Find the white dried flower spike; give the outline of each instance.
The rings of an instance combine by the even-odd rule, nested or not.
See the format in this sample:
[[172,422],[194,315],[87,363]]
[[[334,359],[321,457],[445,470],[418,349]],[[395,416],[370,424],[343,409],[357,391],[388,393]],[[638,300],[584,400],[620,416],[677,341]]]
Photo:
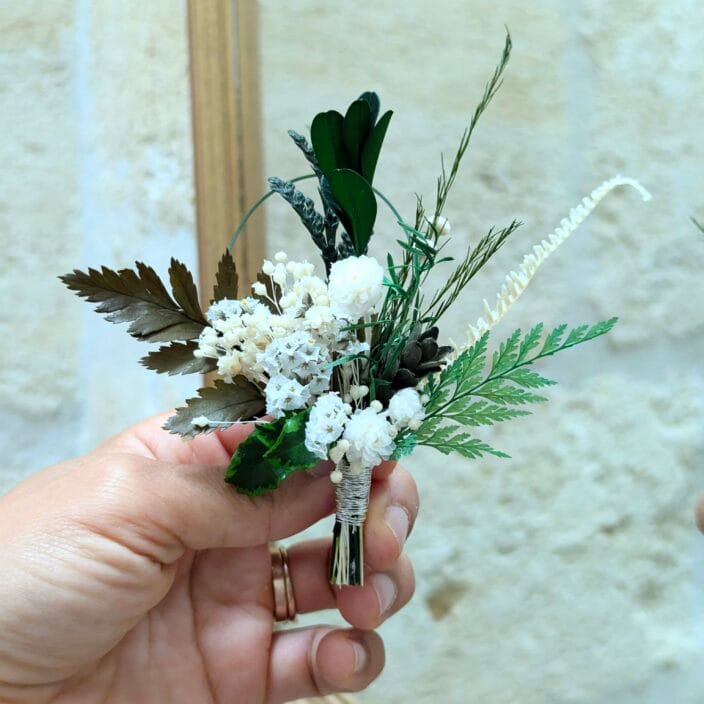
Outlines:
[[645,201],[650,201],[651,194],[636,180],[618,175],[610,180],[604,182],[569,213],[569,217],[562,220],[559,227],[538,245],[534,246],[532,253],[526,254],[517,272],[512,270],[507,276],[505,282],[497,296],[496,308],[492,309],[488,302],[484,300],[485,317],[479,318],[474,326],[470,326],[468,343],[465,348],[471,346],[503,318],[506,313],[521,295],[532,279],[540,265],[571,235],[609,192],[620,186],[630,186],[637,190]]

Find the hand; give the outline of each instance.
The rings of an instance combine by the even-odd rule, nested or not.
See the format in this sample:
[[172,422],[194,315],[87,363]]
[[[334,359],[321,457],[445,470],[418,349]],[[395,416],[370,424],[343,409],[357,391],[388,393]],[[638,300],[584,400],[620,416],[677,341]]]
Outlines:
[[371,630],[408,602],[415,586],[411,563],[400,551],[419,506],[415,485],[407,471],[388,463],[376,470],[365,534],[367,581],[364,587],[333,589],[327,583],[328,540],[301,542],[288,550],[291,575],[299,613],[338,607],[353,629],[320,626],[274,632],[269,542],[297,533],[334,510],[334,489],[327,476],[291,475],[274,494],[254,499],[243,496],[222,481],[223,466],[250,429],[243,425],[187,443],[159,429],[165,418],[155,418],[126,431],[89,455],[35,473],[0,501],[0,702],[129,703],[242,703],[278,702],[337,691],[353,691],[366,687],[383,669],[384,651],[381,639]]

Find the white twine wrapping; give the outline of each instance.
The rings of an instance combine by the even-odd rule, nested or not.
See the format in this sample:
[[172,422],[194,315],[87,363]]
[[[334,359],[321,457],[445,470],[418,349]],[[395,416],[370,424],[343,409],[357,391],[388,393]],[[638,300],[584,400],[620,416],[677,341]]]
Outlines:
[[[372,468],[365,469],[358,473],[352,473],[346,459],[343,458],[337,465],[337,469],[342,472],[342,479],[336,489],[336,520],[340,527],[333,557],[331,576],[331,583],[338,586],[364,583],[363,540],[363,526],[367,513],[371,483]],[[351,531],[356,528],[355,562],[356,578],[352,578],[350,571],[352,567],[351,560]]]
[[350,470],[348,462],[344,458],[337,464],[337,469],[342,472],[342,479],[336,489],[336,517],[338,521],[344,524],[360,527],[364,524],[367,512],[371,484],[372,468],[364,469],[359,473],[353,474]]

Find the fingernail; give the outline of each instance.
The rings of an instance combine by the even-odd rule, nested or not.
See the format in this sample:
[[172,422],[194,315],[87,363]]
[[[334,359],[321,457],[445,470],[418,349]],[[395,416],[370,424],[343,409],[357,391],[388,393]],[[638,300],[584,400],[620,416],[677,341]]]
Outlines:
[[395,602],[397,594],[397,588],[395,583],[389,575],[382,573],[376,573],[370,577],[373,586],[377,594],[380,606],[380,615],[385,614]]
[[368,661],[368,653],[366,647],[359,641],[354,639],[350,641],[354,652],[354,673],[357,674],[364,672],[366,670]]
[[388,506],[385,512],[385,520],[395,535],[400,549],[402,549],[407,537],[409,522],[409,514],[403,507],[396,505]]

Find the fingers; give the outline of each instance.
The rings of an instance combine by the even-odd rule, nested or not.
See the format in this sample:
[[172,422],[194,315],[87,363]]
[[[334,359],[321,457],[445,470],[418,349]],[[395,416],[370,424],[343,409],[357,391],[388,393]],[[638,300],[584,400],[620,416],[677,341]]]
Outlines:
[[367,572],[364,586],[336,588],[331,587],[328,580],[330,542],[327,538],[299,543],[288,550],[289,567],[298,613],[305,613],[337,607],[345,619],[356,628],[366,630],[376,628],[387,618],[406,605],[412,596],[415,588],[415,579],[411,563],[407,556],[402,555],[391,568],[384,572]]
[[386,480],[373,482],[365,529],[365,563],[374,570],[383,571],[391,567],[400,556],[405,542],[416,519],[419,507],[419,499],[416,484],[409,472],[400,466],[396,466]]
[[367,687],[382,671],[385,660],[383,641],[376,633],[317,626],[310,628],[282,631],[273,635],[270,660],[268,702],[275,704],[305,697],[319,696],[338,692],[359,691]]
[[389,466],[386,479],[377,480],[376,472],[371,492],[369,510],[365,531],[365,562],[368,567],[365,586],[336,589],[331,588],[328,582],[328,571],[331,545],[329,540],[309,541],[292,546],[288,551],[290,569],[299,613],[337,607],[348,622],[356,628],[365,629],[375,628],[386,618],[407,603],[414,591],[415,583],[411,562],[402,553],[405,540],[418,512],[418,492],[412,476],[400,466]]

